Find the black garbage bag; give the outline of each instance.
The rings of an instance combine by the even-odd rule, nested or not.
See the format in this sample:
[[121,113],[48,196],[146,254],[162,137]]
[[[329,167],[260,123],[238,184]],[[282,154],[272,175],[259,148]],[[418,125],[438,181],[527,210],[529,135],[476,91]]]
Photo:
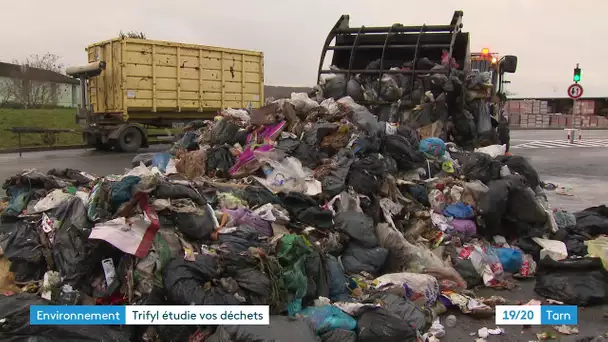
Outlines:
[[278,150],[284,151],[286,154],[294,157],[301,161],[303,166],[311,169],[315,169],[320,163],[321,157],[317,147],[308,144],[300,140],[292,138],[284,138],[279,140],[278,140],[276,148]]
[[314,326],[311,322],[303,318],[297,318],[282,316],[270,316],[270,325],[253,325],[219,326],[215,333],[206,339],[205,342],[249,342],[253,341],[258,342],[318,342],[322,340],[316,334]]
[[235,195],[248,203],[251,208],[261,206],[267,203],[276,204],[282,205],[282,200],[274,194],[265,187],[261,186],[255,186],[248,186],[243,190],[235,190],[234,193]]
[[42,188],[47,190],[51,190],[59,188],[64,188],[71,184],[70,183],[57,177],[51,175],[47,175],[41,172],[34,170],[30,171],[25,171],[19,174],[6,179],[3,184],[2,188],[7,189],[15,185],[27,184],[31,188]]
[[376,225],[383,220],[382,212],[379,201],[380,199],[378,195],[373,195],[368,197],[364,197],[360,199],[360,206],[364,213],[369,216],[374,220],[374,224]]
[[402,125],[397,130],[397,134],[398,134],[406,138],[410,145],[411,146],[417,149],[420,141],[418,133],[414,130],[408,126]]
[[543,207],[537,202],[535,193],[531,188],[526,185],[524,177],[519,175],[510,175],[504,178],[504,179],[511,182],[511,186],[509,190],[507,214],[516,220],[532,224],[538,223],[541,224],[546,223],[547,215]]
[[396,314],[391,313],[387,310],[383,308],[377,308],[367,309],[358,315],[357,326],[358,342],[392,342],[415,341],[417,337],[417,329],[409,324]]
[[236,254],[247,251],[251,247],[260,247],[262,244],[260,240],[261,235],[259,231],[252,227],[241,225],[239,229],[235,231],[228,234],[220,234],[218,241],[224,248],[232,253]]
[[408,185],[406,189],[408,193],[414,197],[417,201],[426,206],[430,206],[428,195],[428,191],[426,187],[426,186],[419,184],[414,184],[412,185]]
[[305,270],[308,278],[307,295],[305,296],[313,300],[322,297],[328,298],[330,295],[330,277],[328,259],[325,255],[314,249],[308,256],[306,260]]
[[140,163],[142,163],[146,166],[151,166],[152,164],[152,160],[156,152],[151,152],[153,153],[144,153],[138,154],[133,158],[132,163],[132,167],[136,167],[140,165]]
[[88,219],[84,203],[79,198],[75,197],[63,202],[51,216],[60,223],[58,227],[55,227],[55,233],[52,245],[52,253],[54,262],[64,283],[69,284],[75,289],[90,285],[87,280],[91,275],[91,271],[100,265],[101,261],[104,257],[101,253],[100,246],[103,242],[98,240],[89,240],[89,236],[93,225]]
[[604,268],[600,258],[591,258],[569,259],[558,261],[546,257],[539,262],[536,274],[535,292],[544,297],[564,302],[564,304],[585,306],[600,305],[608,302],[608,273]]
[[285,207],[289,213],[291,218],[312,226],[316,228],[325,230],[333,228],[333,216],[332,212],[321,208],[313,198],[304,194],[296,192],[290,192],[286,194],[282,193],[280,195]]
[[235,136],[239,129],[239,126],[238,126],[230,120],[226,118],[222,119],[216,123],[213,129],[211,141],[212,145],[219,145],[230,144],[234,143]]
[[132,326],[127,326],[77,325],[30,325],[30,306],[35,305],[57,305],[57,304],[46,300],[34,294],[24,292],[8,296],[0,295],[0,335],[2,341],[38,341],[42,342],[59,341],[102,341],[129,342],[132,337]]
[[517,173],[524,176],[529,186],[534,189],[539,185],[540,181],[539,176],[535,169],[531,165],[525,157],[521,156],[512,156],[499,156],[495,159],[508,166],[512,173]]
[[[181,326],[175,325],[153,325],[151,326],[139,325],[137,326],[133,326],[135,330],[135,334],[139,339],[137,340],[144,340],[140,337],[147,331],[149,327],[154,327],[159,336],[160,340],[164,342],[178,342],[187,341],[192,334],[195,333],[198,327],[194,325],[185,325]],[[164,305],[169,305],[165,289],[161,287],[154,287],[148,296],[139,304],[142,305],[153,305],[157,306]]]
[[172,219],[178,230],[188,237],[195,240],[202,240],[207,238],[215,231],[215,225],[212,217],[213,213],[209,213],[205,205],[205,213],[201,214],[185,212],[172,212]]
[[423,155],[419,152],[417,148],[413,147],[405,137],[400,135],[386,135],[383,146],[383,155],[394,158],[400,171],[406,171],[414,169],[420,165],[424,160]]
[[378,246],[378,240],[375,234],[374,227],[374,223],[372,218],[361,212],[353,211],[339,212],[335,217],[334,226],[337,230],[346,234],[353,240],[357,241],[357,243],[363,247],[370,248]]
[[608,207],[605,205],[599,205],[601,206],[591,207],[579,212],[574,213],[576,220],[576,227],[578,231],[581,231],[594,236],[602,234],[608,234]]
[[509,193],[513,183],[508,179],[499,179],[488,182],[488,192],[482,193],[477,204],[477,210],[485,222],[483,231],[478,231],[479,234],[492,239],[500,230],[502,219],[506,212],[509,199]]
[[397,163],[395,159],[389,156],[383,156],[382,160],[383,162],[386,173],[393,175],[399,171]]
[[355,243],[350,243],[342,256],[342,264],[346,272],[351,273],[359,273],[364,271],[374,275],[378,274],[378,273],[384,264],[388,256],[389,251],[387,249],[379,247],[371,248],[367,248],[360,246]]
[[356,161],[352,164],[347,177],[347,184],[353,188],[358,193],[369,195],[376,193],[380,187],[386,171],[384,163],[378,156],[370,155]]
[[470,289],[483,284],[483,280],[473,265],[471,259],[464,259],[456,258],[452,259],[453,267],[463,279],[466,283],[468,288]]
[[570,256],[583,256],[587,255],[587,247],[584,242],[593,238],[587,234],[583,232],[578,232],[575,227],[569,227],[567,228],[561,228],[556,232],[552,235],[551,239],[561,241],[565,243],[567,248],[568,254]]
[[377,115],[380,125],[384,124],[387,122],[391,123],[400,121],[400,115],[402,110],[398,102],[395,102],[389,105],[380,105],[375,108],[371,109],[373,114]]
[[316,124],[311,128],[307,131],[305,133],[303,137],[303,142],[310,146],[319,146],[325,137],[335,132],[339,127],[339,125],[331,123],[325,123],[320,123]]
[[155,192],[157,198],[168,199],[173,199],[190,198],[199,205],[203,205],[207,203],[204,198],[200,194],[197,190],[189,186],[181,184],[176,184],[164,181],[160,181],[157,186]]
[[271,282],[268,276],[257,268],[251,267],[241,268],[230,274],[235,281],[236,281],[240,288],[246,292],[248,303],[254,305],[268,305],[271,295]]
[[515,245],[521,249],[525,254],[530,254],[537,263],[540,261],[540,251],[543,249],[530,237],[526,236],[524,237],[520,237],[515,243]]
[[377,292],[366,299],[363,303],[381,303],[382,307],[390,313],[399,317],[410,327],[423,331],[427,324],[425,316],[423,312],[410,300],[404,297],[388,292]]
[[247,143],[247,139],[250,133],[248,130],[246,130],[242,129],[242,130],[237,131],[233,139],[234,144],[240,144],[241,146],[245,146]]
[[230,168],[234,165],[235,159],[228,146],[223,145],[221,146],[217,146],[212,148],[207,151],[206,168],[206,174],[212,176],[223,178],[228,178]]
[[468,148],[472,147],[473,142],[477,136],[477,128],[475,122],[475,120],[470,112],[466,110],[461,111],[463,112],[457,112],[452,116],[452,120],[453,128],[451,132],[454,138],[454,142],[459,146]]
[[[3,224],[2,234],[6,236],[6,240],[2,240],[2,248],[4,251],[4,255],[10,262],[10,272],[14,273],[15,281],[22,282],[34,281],[42,279],[47,269],[47,263],[44,254],[45,247],[41,244],[39,235],[35,225],[22,221],[18,221],[13,224]],[[5,226],[8,231],[5,231]]]
[[381,132],[380,134],[370,135],[366,135],[358,138],[355,143],[355,147],[354,151],[356,156],[368,156],[366,155],[377,153],[381,151],[383,140],[384,142],[384,136]]
[[493,159],[488,155],[484,153],[471,153],[462,167],[461,173],[470,180],[479,180],[485,184],[488,184],[491,180],[496,180],[500,178],[500,171],[502,164],[498,161]]
[[53,169],[49,170],[47,174],[64,179],[69,181],[73,184],[77,186],[82,186],[87,185],[92,182],[96,178],[92,176],[75,169],[68,168],[64,169]]
[[327,80],[323,87],[323,93],[326,98],[333,98],[334,100],[338,100],[346,95],[347,86],[346,77],[343,73],[332,77]]
[[202,285],[219,277],[217,261],[215,257],[207,254],[200,254],[195,257],[195,261],[187,261],[180,257],[171,260],[163,269],[163,285],[167,291],[168,297],[172,304],[179,305],[239,305],[240,303],[234,295],[219,285],[204,288]]
[[331,163],[332,167],[330,168],[328,173],[320,177],[319,180],[322,185],[323,194],[330,198],[331,198],[339,194],[344,188],[347,177],[351,166],[354,161],[354,156],[351,150],[343,148],[337,154],[332,157]]
[[356,332],[348,330],[342,329],[336,329],[331,331],[324,333],[321,337],[322,342],[357,342],[357,336]]

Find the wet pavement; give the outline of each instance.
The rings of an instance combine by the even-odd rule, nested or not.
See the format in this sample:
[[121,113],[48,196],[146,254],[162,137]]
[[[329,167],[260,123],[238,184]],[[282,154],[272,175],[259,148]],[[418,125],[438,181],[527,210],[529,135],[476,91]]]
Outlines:
[[[575,211],[608,202],[608,172],[608,148],[592,147],[591,148],[513,149],[512,153],[526,156],[540,175],[542,181],[569,186],[573,189],[573,196],[558,195],[553,191],[547,191],[551,207],[560,207],[571,211]],[[44,171],[53,168],[73,168],[99,175],[123,172],[125,168],[130,168],[132,159],[135,154],[101,152],[93,150],[56,151],[24,153],[21,158],[16,154],[0,154],[0,182],[23,169],[34,168]],[[536,341],[536,333],[547,331],[556,336],[558,341],[575,341],[588,337],[600,336],[608,331],[608,319],[604,316],[608,311],[608,306],[596,306],[579,310],[579,334],[567,336],[559,333],[549,326],[538,326],[525,329],[520,326],[500,326],[506,331],[504,335],[490,336],[486,341]],[[478,319],[455,313],[458,320],[456,326],[452,328],[446,327],[446,335],[441,341],[476,341],[478,329],[482,327],[495,328],[494,319]],[[476,295],[487,297],[494,295],[502,296],[512,303],[520,302],[524,303],[539,297],[533,292],[534,280],[520,281],[516,289],[499,291],[490,289],[483,289],[476,291]],[[513,131],[512,141],[547,139],[558,139],[564,135],[564,131]],[[139,152],[150,152],[166,150],[166,146],[156,146]],[[598,137],[606,136],[606,131],[589,131]]]

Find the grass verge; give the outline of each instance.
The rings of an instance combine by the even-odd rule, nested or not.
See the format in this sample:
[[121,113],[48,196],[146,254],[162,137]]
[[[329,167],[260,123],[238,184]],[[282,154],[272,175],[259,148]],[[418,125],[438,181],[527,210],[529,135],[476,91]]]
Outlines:
[[[60,109],[0,109],[0,149],[9,149],[18,147],[18,136],[5,130],[15,127],[29,127],[55,129],[78,129],[79,127],[75,122],[74,118],[76,109],[68,108]],[[41,134],[21,134],[22,147],[38,147],[49,146],[44,141]],[[54,145],[78,145],[83,143],[81,134],[62,133],[57,135],[57,141]]]
[[[25,127],[55,129],[74,129],[78,130],[81,128],[75,122],[76,108],[46,109],[8,109],[0,108],[0,150],[13,149],[18,148],[18,135],[5,130],[15,127]],[[57,140],[53,146],[76,146],[84,144],[80,133],[60,133],[56,135]],[[44,141],[42,134],[21,134],[22,143],[22,147],[49,147],[49,144]],[[167,129],[151,129],[149,133],[166,133]],[[175,133],[177,130],[169,130]]]

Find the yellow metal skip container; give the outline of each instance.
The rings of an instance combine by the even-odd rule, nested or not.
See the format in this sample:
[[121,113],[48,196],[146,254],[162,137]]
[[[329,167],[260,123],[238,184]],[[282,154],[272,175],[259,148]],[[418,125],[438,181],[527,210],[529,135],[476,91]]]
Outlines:
[[193,119],[200,118],[202,113],[214,112],[224,108],[244,108],[250,104],[255,109],[263,105],[264,71],[263,53],[259,52],[143,39],[125,38],[118,38],[90,45],[87,49],[88,62],[106,61],[106,68],[99,76],[89,79],[88,88],[89,101],[95,114],[121,114],[124,121],[146,120],[163,117],[174,119]]

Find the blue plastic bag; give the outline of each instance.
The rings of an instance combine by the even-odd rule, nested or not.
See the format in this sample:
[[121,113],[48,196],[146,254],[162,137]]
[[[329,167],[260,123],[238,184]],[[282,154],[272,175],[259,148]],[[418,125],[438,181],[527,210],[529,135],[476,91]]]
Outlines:
[[333,305],[325,305],[327,306],[315,307],[309,307],[303,310],[301,314],[314,324],[315,330],[319,335],[336,329],[355,330],[357,323],[355,319]]
[[29,187],[23,187],[13,186],[7,189],[7,193],[10,197],[10,199],[7,208],[5,208],[4,213],[6,215],[13,216],[17,216],[21,214],[25,210],[30,199],[33,193]]
[[453,217],[461,219],[466,219],[473,218],[474,216],[473,210],[471,206],[465,204],[460,202],[447,206],[443,212],[444,216]]
[[330,255],[327,260],[327,264],[330,280],[330,300],[335,301],[345,300],[348,296],[349,292],[348,285],[348,281],[336,257]]
[[170,154],[165,152],[161,152],[155,154],[152,159],[152,164],[150,164],[154,167],[157,167],[161,172],[165,172],[167,166],[171,158]]
[[504,270],[511,273],[518,273],[522,267],[523,261],[523,254],[520,250],[509,248],[495,248],[497,253]]
[[443,140],[433,137],[429,137],[431,138],[426,138],[419,142],[419,151],[423,153],[428,156],[436,158],[440,158],[445,154],[446,150],[446,146]]

